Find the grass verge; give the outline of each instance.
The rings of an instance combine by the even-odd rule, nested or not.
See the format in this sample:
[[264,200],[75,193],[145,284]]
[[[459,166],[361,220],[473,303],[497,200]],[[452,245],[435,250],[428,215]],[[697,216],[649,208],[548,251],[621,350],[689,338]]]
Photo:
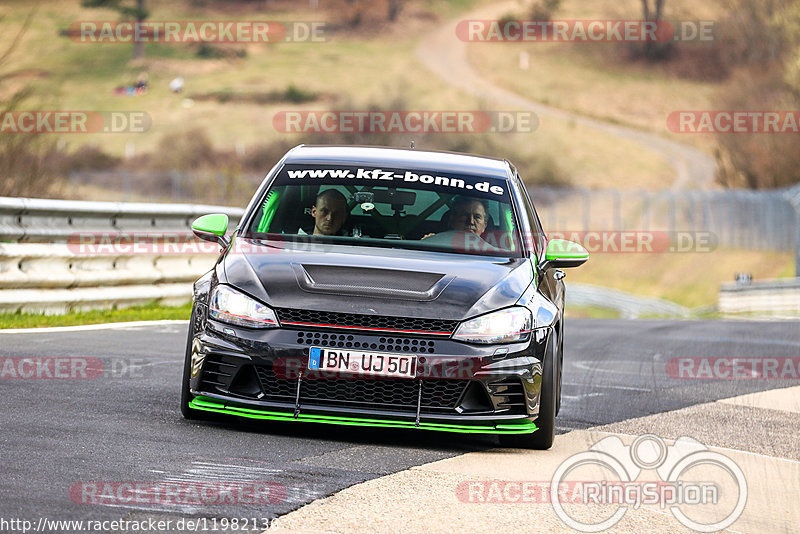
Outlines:
[[[148,43],[146,58],[131,62],[131,46],[117,43],[78,43],[57,34],[75,20],[104,20],[109,11],[83,8],[79,2],[69,3],[43,0],[34,23],[11,59],[9,69],[19,74],[2,87],[4,92],[30,85],[39,96],[25,105],[40,109],[145,111],[152,120],[148,131],[67,135],[57,137],[69,152],[87,144],[95,144],[114,157],[152,153],[162,146],[174,146],[175,138],[198,127],[207,132],[212,145],[218,150],[243,150],[250,155],[262,144],[302,142],[302,135],[280,132],[272,120],[280,111],[373,108],[391,110],[397,100],[407,110],[492,110],[500,104],[481,101],[425,72],[414,54],[420,38],[448,18],[462,14],[485,0],[436,0],[429,5],[430,15],[414,17],[415,9],[404,9],[404,20],[375,35],[332,31],[327,41],[316,43],[247,44],[244,57],[200,59],[191,45]],[[582,186],[618,186],[659,188],[672,177],[672,168],[661,155],[641,150],[639,144],[579,128],[568,121],[543,120],[540,129],[532,133],[487,133],[502,146],[485,153],[513,160],[530,182],[540,182],[550,169]],[[149,3],[151,20],[220,19],[221,13],[192,2]],[[119,96],[113,89],[133,83],[143,71],[149,75],[148,93],[134,97]],[[21,3],[0,9],[6,28],[17,27],[28,13],[27,5]],[[462,134],[462,142],[448,148],[460,151],[482,153],[479,134]],[[298,6],[296,11],[269,12],[275,20],[314,20],[315,16]],[[282,95],[294,88],[319,99],[306,102],[273,101],[269,95]],[[414,134],[394,134],[386,144],[408,147]],[[167,85],[177,75],[185,79],[184,93],[173,94]],[[110,200],[111,192],[93,191],[92,198]],[[438,138],[436,145],[417,141],[417,148],[443,148]],[[0,49],[11,39],[0,33]],[[516,69],[509,70],[513,81],[520,77]],[[250,14],[228,15],[234,19],[254,15]],[[327,143],[342,142],[333,135]],[[570,70],[562,78],[574,75]]]
[[[716,142],[711,134],[671,135],[666,126],[666,117],[675,110],[714,109],[716,93],[724,82],[685,78],[674,74],[669,64],[659,63],[653,65],[624,58],[628,53],[622,46],[614,43],[552,42],[531,41],[503,43],[470,43],[469,60],[479,73],[496,83],[523,96],[554,107],[603,120],[665,135],[711,152]],[[589,3],[564,3],[554,17],[563,20],[639,20],[642,15],[640,2],[632,0],[599,0]],[[666,20],[718,20],[726,10],[715,3],[704,4],[685,0],[667,2]],[[708,43],[683,43],[683,56],[691,54]],[[507,14],[516,18],[525,18],[524,11]],[[521,68],[521,54],[527,58],[527,69]],[[627,165],[633,177],[637,173],[635,166]]]
[[794,273],[793,253],[789,252],[779,252],[721,249],[708,253],[618,254],[593,254],[585,265],[577,269],[567,270],[567,292],[570,281],[614,288],[637,295],[667,299],[686,307],[712,309],[716,306],[720,284],[724,282],[732,282],[737,272],[751,273],[753,280],[791,277]]
[[611,309],[591,306],[574,306],[567,304],[564,310],[565,317],[568,319],[617,319],[621,317],[619,311]]
[[95,324],[135,321],[162,320],[188,320],[191,314],[191,302],[180,306],[165,306],[154,303],[150,304],[110,310],[93,310],[69,313],[61,315],[49,315],[30,313],[0,313],[0,329],[50,327]]

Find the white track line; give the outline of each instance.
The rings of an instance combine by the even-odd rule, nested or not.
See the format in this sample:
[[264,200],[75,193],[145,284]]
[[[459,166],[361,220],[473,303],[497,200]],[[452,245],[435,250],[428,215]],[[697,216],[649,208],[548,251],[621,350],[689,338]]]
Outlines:
[[43,333],[68,332],[88,331],[97,330],[127,328],[151,326],[183,325],[187,324],[189,320],[156,320],[154,321],[139,321],[97,324],[54,327],[28,328],[8,329],[0,329],[0,335],[5,334],[20,334]]

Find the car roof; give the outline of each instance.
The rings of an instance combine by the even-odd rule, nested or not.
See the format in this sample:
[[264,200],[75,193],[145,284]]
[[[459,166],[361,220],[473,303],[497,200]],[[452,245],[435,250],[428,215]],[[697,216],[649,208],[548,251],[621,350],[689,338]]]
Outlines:
[[368,165],[374,167],[380,167],[437,171],[445,173],[463,174],[508,179],[509,164],[506,160],[488,157],[450,152],[387,147],[363,146],[300,145],[290,150],[284,160],[284,164],[343,165]]

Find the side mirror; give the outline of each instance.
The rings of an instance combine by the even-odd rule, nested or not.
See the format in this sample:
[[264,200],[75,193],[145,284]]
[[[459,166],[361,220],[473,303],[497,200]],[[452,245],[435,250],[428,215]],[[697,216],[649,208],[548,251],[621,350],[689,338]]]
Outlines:
[[548,242],[545,256],[545,260],[542,265],[542,269],[546,269],[551,267],[560,268],[576,267],[581,265],[587,261],[589,257],[588,251],[581,245],[571,241],[560,239],[553,239]]
[[229,219],[227,215],[223,214],[208,214],[198,218],[192,223],[191,227],[194,235],[203,240],[219,243],[224,248],[228,246],[229,242],[225,237]]

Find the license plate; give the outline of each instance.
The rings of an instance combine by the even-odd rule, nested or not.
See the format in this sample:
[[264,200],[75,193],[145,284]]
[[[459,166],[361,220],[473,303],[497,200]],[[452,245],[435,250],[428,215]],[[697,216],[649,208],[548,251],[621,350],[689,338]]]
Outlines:
[[347,349],[334,349],[318,347],[311,347],[309,353],[309,370],[331,371],[350,374],[370,376],[379,376],[401,378],[415,378],[417,362],[415,355],[409,355],[360,351]]

